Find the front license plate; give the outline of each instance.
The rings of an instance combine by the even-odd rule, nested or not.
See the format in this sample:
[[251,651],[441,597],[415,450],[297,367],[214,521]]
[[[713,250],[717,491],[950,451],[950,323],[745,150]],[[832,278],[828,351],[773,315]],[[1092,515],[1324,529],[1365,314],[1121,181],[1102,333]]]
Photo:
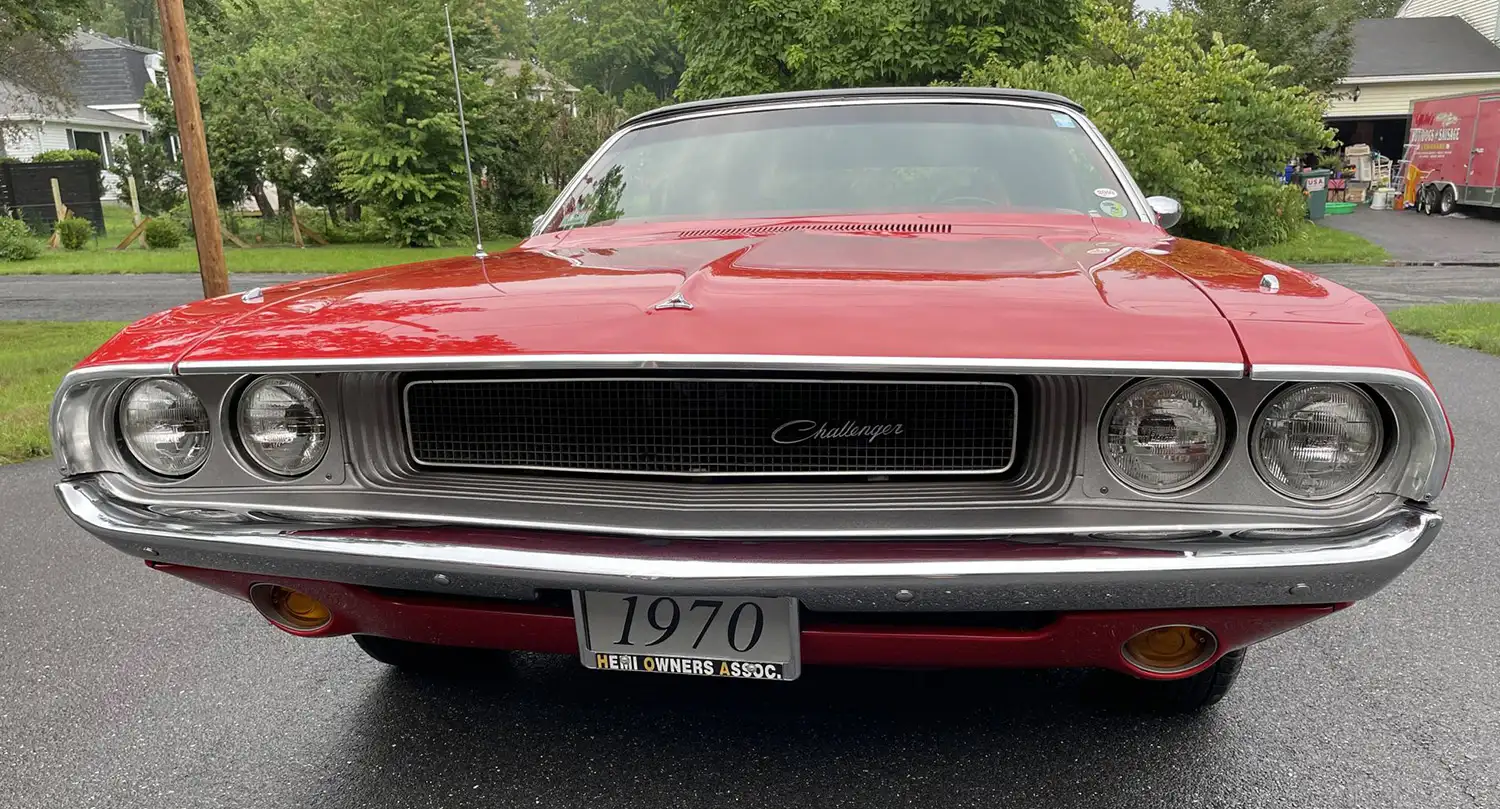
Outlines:
[[787,681],[799,676],[799,639],[796,600],[788,598],[661,596],[591,592],[573,593],[582,664],[591,669]]

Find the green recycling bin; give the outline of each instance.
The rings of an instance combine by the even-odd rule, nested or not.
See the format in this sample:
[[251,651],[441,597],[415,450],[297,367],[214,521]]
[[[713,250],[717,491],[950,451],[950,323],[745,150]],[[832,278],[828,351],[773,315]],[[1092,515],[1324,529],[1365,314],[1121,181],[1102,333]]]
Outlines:
[[1301,187],[1307,200],[1307,219],[1312,220],[1319,220],[1325,217],[1327,199],[1327,189],[1328,181],[1332,175],[1332,171],[1324,169],[1306,169],[1293,174],[1292,180]]

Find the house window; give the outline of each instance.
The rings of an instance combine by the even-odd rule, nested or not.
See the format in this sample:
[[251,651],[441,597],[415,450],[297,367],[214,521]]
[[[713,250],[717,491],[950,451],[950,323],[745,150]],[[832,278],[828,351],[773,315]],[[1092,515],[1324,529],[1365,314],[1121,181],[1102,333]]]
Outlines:
[[69,148],[92,151],[100,156],[102,165],[107,168],[111,165],[110,160],[108,134],[104,132],[68,129],[67,132]]

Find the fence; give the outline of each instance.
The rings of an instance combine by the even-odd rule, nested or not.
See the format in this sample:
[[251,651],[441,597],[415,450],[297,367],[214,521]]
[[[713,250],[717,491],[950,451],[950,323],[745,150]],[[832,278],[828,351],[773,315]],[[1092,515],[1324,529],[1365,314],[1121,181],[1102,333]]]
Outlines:
[[101,201],[102,190],[99,164],[95,161],[74,161],[35,163],[0,163],[0,206],[19,215],[36,233],[48,233],[52,231],[57,218],[51,182],[54,178],[58,181],[61,200],[73,216],[89,220],[97,233],[103,234],[105,226]]

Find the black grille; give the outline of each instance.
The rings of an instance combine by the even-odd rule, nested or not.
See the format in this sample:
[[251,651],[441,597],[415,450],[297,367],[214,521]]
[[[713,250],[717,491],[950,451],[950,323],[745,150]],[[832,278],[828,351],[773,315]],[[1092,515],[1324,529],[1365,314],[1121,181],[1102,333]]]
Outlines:
[[672,475],[794,475],[823,474],[989,473],[1007,470],[1014,459],[1018,408],[1015,388],[1002,382],[840,381],[792,379],[590,378],[586,379],[418,380],[405,387],[407,427],[413,459],[422,464]]

